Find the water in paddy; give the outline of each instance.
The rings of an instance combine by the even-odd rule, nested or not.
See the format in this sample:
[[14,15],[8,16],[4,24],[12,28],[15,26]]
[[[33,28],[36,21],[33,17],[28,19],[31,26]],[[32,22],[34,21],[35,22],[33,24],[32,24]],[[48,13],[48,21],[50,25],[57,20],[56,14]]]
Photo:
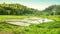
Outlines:
[[32,24],[39,24],[45,22],[51,22],[55,21],[47,18],[41,18],[33,17],[35,18],[30,18],[18,19],[6,19],[3,21],[7,21],[5,22],[16,25],[24,26],[28,26]]

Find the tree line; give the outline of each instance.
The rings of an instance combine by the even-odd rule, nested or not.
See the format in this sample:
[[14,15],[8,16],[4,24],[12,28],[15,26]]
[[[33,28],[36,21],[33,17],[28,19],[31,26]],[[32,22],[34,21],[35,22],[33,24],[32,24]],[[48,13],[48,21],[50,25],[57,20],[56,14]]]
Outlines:
[[19,4],[7,4],[3,3],[5,4],[0,4],[0,15],[40,15],[40,11],[36,9],[30,8],[27,7]]
[[36,9],[30,8],[29,8],[26,6],[19,4],[8,4],[2,3],[4,4],[0,4],[0,15],[39,15],[37,16],[44,15],[60,15],[60,5],[54,5],[50,6],[44,10],[41,11]]
[[60,5],[54,5],[50,6],[43,11],[46,15],[60,15]]

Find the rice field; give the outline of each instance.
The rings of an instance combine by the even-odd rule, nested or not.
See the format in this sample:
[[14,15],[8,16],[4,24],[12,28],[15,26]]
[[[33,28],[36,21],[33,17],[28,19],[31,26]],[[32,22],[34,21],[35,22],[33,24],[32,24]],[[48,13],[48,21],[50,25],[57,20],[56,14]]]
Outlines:
[[[28,26],[20,26],[11,24],[4,22],[0,22],[0,34],[56,34],[60,34],[60,18],[59,18],[55,16],[37,16],[40,18],[47,18],[48,17],[50,19],[57,20],[55,22],[51,22],[39,24],[33,24],[27,27]],[[15,18],[22,19],[32,17],[36,17],[34,16],[17,16],[5,15],[0,15],[0,21],[1,21],[7,18]],[[2,32],[3,32],[4,33],[2,33]]]

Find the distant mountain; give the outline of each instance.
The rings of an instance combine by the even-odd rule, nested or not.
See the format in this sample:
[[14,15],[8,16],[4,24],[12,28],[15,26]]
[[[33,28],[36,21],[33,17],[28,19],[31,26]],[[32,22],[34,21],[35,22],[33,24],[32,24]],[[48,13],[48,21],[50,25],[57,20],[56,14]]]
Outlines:
[[56,14],[54,15],[60,15],[60,5],[54,5],[50,6],[44,10],[43,9],[44,13],[52,15]]

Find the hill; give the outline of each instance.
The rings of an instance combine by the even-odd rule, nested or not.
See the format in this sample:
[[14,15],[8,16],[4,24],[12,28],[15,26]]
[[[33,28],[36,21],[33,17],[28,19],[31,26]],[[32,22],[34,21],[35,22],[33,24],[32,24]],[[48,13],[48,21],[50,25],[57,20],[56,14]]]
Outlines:
[[35,14],[39,15],[40,13],[40,11],[36,9],[26,7],[26,6],[19,4],[8,4],[2,3],[4,4],[0,4],[0,15],[37,15]]
[[60,5],[54,5],[50,6],[44,10],[44,13],[46,13],[46,15],[60,15]]

